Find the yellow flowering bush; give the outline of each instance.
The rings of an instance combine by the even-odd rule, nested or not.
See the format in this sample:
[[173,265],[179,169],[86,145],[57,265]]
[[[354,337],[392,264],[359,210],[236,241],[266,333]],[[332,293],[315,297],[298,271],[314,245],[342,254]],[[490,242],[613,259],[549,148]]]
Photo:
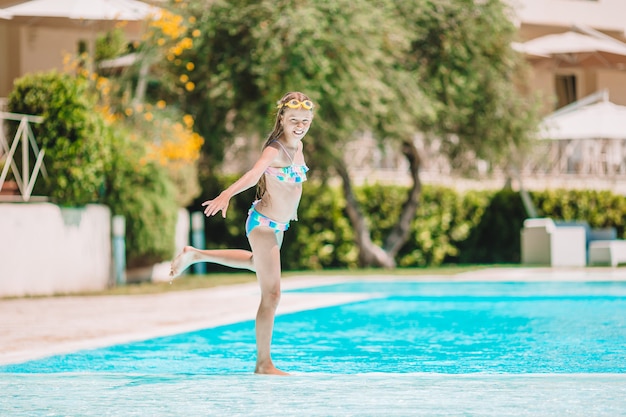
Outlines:
[[[95,108],[109,125],[118,125],[131,132],[128,138],[145,146],[145,151],[139,161],[140,165],[154,163],[163,168],[176,186],[176,202],[182,207],[188,205],[200,192],[197,176],[197,166],[203,141],[202,137],[193,130],[194,118],[190,115],[183,115],[174,107],[168,106],[165,100],[158,100],[155,104],[138,102],[131,97],[129,92],[124,90],[124,86],[115,80],[96,74],[81,66],[79,62],[68,57],[65,61],[66,71],[74,72],[80,77],[90,82],[99,99]],[[171,27],[168,31],[174,31]]]
[[197,166],[203,141],[202,137],[193,130],[193,117],[189,115],[181,116],[176,110],[147,104],[148,105],[136,105],[125,109],[123,114],[118,113],[112,117],[120,120],[127,125],[142,138],[146,150],[144,155],[139,161],[140,165],[154,163],[164,168],[175,185],[176,201],[180,207],[188,206],[200,192],[197,174]]
[[[179,67],[188,73],[192,72],[195,68],[195,64],[181,58],[186,51],[190,50],[194,47],[194,43],[193,39],[201,36],[201,31],[197,29],[192,29],[188,26],[195,24],[195,18],[191,17],[186,20],[181,16],[164,9],[162,13],[155,19],[149,22],[148,30],[144,38],[145,42],[145,46],[150,45],[158,50],[153,53],[163,56],[170,62]],[[195,84],[189,80],[188,74],[183,73],[175,82],[185,91],[190,92],[195,89]],[[180,7],[185,6],[182,4],[177,6]]]
[[144,120],[135,122],[147,125],[145,129],[151,131],[153,135],[144,160],[139,162],[154,161],[166,169],[170,178],[176,186],[177,200],[180,206],[185,206],[191,203],[201,190],[198,180],[197,164],[203,142],[203,138],[193,130],[193,118],[189,115],[184,116],[183,123],[164,117],[155,118],[152,122],[148,123],[146,116],[153,113],[144,113]]

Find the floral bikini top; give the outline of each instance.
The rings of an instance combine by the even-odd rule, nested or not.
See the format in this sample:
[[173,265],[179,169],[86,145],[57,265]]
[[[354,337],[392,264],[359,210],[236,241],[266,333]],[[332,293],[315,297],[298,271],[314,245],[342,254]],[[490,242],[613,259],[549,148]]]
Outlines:
[[274,142],[278,143],[285,152],[288,157],[291,161],[291,165],[286,167],[268,167],[265,172],[267,174],[275,177],[278,181],[292,183],[300,183],[307,180],[306,172],[310,169],[305,165],[296,165],[293,163],[293,159],[289,154],[286,149],[279,141],[275,140]]

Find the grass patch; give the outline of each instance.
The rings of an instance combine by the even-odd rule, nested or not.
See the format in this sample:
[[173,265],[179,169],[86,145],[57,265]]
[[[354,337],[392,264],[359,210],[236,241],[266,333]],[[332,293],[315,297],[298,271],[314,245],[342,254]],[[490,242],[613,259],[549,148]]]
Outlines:
[[[171,282],[145,282],[129,284],[112,288],[102,291],[82,295],[122,295],[155,294],[176,291],[184,291],[210,288],[221,286],[256,282],[256,276],[251,272],[238,272],[234,273],[212,273],[204,275],[185,275]],[[432,275],[446,276],[493,267],[493,265],[448,265],[446,266],[419,268],[400,268],[392,270],[374,269],[332,269],[316,271],[287,271],[283,273],[283,279],[306,276],[341,276],[354,277],[373,276],[402,277]]]
[[114,287],[103,291],[87,294],[90,295],[124,295],[153,294],[170,292],[175,291],[186,291],[200,289],[211,288],[226,285],[230,285],[256,282],[256,276],[251,272],[246,273],[226,273],[202,275],[185,275],[176,279],[171,282],[149,282],[131,283],[126,285]]
[[[184,275],[171,282],[144,282],[132,283],[107,289],[102,291],[66,294],[56,294],[56,296],[82,296],[137,295],[157,294],[178,291],[186,291],[211,288],[228,285],[232,285],[256,282],[256,277],[254,273],[247,271],[246,272],[218,273],[211,273],[203,275]],[[492,268],[510,268],[521,267],[521,264],[473,265],[447,265],[435,267],[411,268],[398,268],[393,270],[375,269],[330,269],[315,271],[283,271],[283,279],[288,279],[296,277],[311,277],[315,276],[326,277],[335,276],[359,278],[377,276],[404,278],[426,276],[449,276],[461,273]],[[0,299],[23,298],[44,298],[49,296],[28,296],[24,297],[0,297]]]

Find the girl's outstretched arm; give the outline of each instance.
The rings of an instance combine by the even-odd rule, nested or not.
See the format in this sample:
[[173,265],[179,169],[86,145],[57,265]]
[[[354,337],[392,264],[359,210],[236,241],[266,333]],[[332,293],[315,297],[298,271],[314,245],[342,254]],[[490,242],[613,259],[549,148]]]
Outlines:
[[247,172],[235,182],[222,192],[214,199],[205,201],[201,206],[205,206],[204,214],[208,217],[216,214],[221,211],[225,219],[230,199],[234,196],[256,185],[265,171],[279,155],[279,150],[269,145],[263,151],[260,157],[251,169]]

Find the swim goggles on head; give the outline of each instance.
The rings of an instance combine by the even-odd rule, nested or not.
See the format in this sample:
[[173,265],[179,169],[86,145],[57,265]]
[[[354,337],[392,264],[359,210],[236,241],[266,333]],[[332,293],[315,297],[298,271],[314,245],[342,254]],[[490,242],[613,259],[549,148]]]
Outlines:
[[306,110],[310,110],[314,107],[312,101],[308,100],[299,101],[295,99],[293,99],[283,103],[279,103],[278,106],[279,109],[283,107],[288,107],[292,109],[297,109],[301,107]]

